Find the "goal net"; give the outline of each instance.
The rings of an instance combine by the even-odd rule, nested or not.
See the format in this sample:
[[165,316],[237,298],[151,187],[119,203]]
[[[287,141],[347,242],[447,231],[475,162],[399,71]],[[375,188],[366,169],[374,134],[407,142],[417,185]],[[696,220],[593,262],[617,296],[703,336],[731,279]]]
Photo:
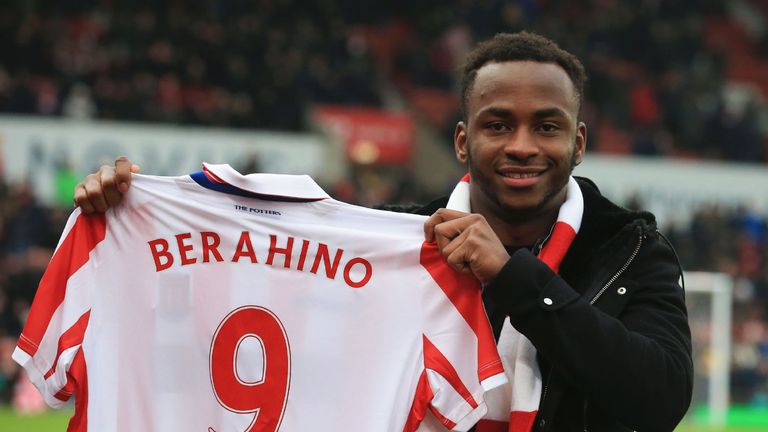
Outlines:
[[694,382],[693,399],[689,413],[708,413],[701,418],[711,425],[720,426],[725,424],[729,406],[729,389],[731,346],[731,321],[733,281],[730,276],[720,273],[696,272],[685,272],[685,281],[686,299],[692,336],[694,371]]

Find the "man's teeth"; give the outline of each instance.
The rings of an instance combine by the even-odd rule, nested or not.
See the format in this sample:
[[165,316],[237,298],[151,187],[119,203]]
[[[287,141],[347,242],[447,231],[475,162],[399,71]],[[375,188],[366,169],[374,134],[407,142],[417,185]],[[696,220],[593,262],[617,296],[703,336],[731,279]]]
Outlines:
[[535,177],[539,175],[539,173],[506,173],[505,176],[510,178],[519,179],[523,179]]

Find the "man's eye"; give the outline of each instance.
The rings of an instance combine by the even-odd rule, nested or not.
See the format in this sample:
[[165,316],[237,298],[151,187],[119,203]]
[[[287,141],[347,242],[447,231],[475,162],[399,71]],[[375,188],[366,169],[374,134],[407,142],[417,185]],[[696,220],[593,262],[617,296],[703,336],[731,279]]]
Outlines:
[[492,130],[497,132],[507,130],[507,128],[505,124],[497,122],[493,122],[495,123],[490,123],[487,127]]
[[558,131],[559,127],[556,125],[548,123],[546,123],[541,125],[540,124],[539,128],[541,131],[549,133]]

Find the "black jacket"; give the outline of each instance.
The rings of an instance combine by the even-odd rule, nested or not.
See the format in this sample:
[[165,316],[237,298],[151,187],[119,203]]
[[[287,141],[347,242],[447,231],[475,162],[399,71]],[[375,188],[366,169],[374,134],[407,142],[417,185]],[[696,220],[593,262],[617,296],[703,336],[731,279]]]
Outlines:
[[[672,431],[684,415],[690,403],[693,377],[690,336],[679,262],[673,248],[657,231],[654,217],[648,212],[632,212],[617,206],[602,196],[592,182],[581,177],[578,181],[583,193],[585,209],[581,227],[562,264],[559,277],[527,249],[516,251],[497,277],[485,287],[484,296],[489,316],[509,316],[514,327],[528,338],[537,349],[544,385],[539,412],[534,425],[534,431],[640,431],[657,432]],[[416,210],[419,214],[430,214],[447,203],[447,197]]]

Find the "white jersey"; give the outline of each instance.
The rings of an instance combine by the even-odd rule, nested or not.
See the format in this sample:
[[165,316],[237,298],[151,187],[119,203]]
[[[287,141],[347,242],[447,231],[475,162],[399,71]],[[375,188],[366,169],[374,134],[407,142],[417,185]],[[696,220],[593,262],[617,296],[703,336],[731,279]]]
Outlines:
[[317,431],[415,431],[428,410],[449,429],[466,430],[485,413],[484,391],[506,381],[475,279],[450,270],[433,244],[423,243],[423,217],[367,209],[333,200],[308,177],[261,174],[242,176],[227,165],[205,165],[204,173],[178,177],[135,176],[122,204],[101,215],[72,214],[39,288],[13,358],[24,367],[49,404],[58,407],[74,395],[76,409],[68,431],[267,431],[294,432]]

